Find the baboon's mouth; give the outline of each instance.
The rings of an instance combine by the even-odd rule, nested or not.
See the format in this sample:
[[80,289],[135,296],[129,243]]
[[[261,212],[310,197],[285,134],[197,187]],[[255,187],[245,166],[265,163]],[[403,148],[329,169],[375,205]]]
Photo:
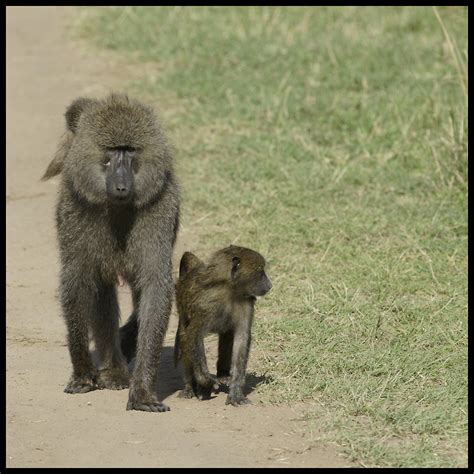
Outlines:
[[123,204],[127,203],[131,201],[131,195],[127,195],[129,196],[113,196],[110,200],[114,203]]

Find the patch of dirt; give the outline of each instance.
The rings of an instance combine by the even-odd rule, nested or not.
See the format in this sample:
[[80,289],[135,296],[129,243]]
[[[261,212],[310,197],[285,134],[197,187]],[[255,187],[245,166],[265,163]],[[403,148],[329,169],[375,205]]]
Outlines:
[[[128,391],[97,391],[80,395],[71,395],[63,393],[71,368],[66,342],[65,326],[61,318],[57,295],[59,265],[54,220],[54,211],[58,181],[39,182],[40,178],[53,155],[57,142],[64,129],[64,112],[67,105],[79,95],[101,96],[113,89],[121,89],[130,76],[112,59],[85,51],[78,42],[67,39],[65,28],[74,14],[73,7],[7,7],[7,337],[7,467],[286,467],[325,467],[348,466],[348,462],[338,456],[335,447],[311,439],[302,416],[304,406],[263,406],[256,393],[250,395],[253,405],[237,408],[224,405],[226,394],[222,393],[208,401],[177,399],[177,391],[183,386],[180,372],[173,367],[172,350],[177,319],[173,310],[161,362],[158,394],[171,406],[171,412],[157,414],[125,410]],[[118,289],[122,313],[126,318],[132,306],[127,287]],[[175,259],[179,257],[195,237],[188,235],[179,235]]]

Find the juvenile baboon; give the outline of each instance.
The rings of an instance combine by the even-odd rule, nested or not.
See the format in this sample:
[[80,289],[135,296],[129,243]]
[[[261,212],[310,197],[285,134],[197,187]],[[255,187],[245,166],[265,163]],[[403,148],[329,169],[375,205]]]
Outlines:
[[[61,262],[60,283],[60,299],[68,333],[68,343],[73,369],[72,375],[64,391],[68,393],[82,393],[99,388],[120,389],[130,386],[127,410],[165,411],[170,409],[158,400],[155,391],[159,358],[171,308],[173,289],[171,258],[179,221],[179,194],[173,171],[171,155],[164,136],[151,108],[120,94],[112,94],[103,100],[79,98],[70,105],[65,113],[67,129],[56,154],[42,179],[62,174],[56,217]],[[123,343],[132,353],[137,339],[137,355],[135,368],[130,381],[126,361],[121,352],[119,332],[119,310],[115,285],[120,276],[132,288],[134,311],[124,333]],[[90,329],[100,360],[100,367],[94,368],[88,346]]]
[[[273,287],[265,272],[265,259],[258,253],[250,249],[231,245],[215,253],[207,265],[189,251],[183,254],[180,264],[179,278],[176,287],[176,298],[179,317],[179,323],[175,341],[175,365],[182,358],[184,367],[185,388],[180,393],[181,397],[190,398],[194,395],[201,399],[209,397],[212,390],[216,390],[219,382],[229,382],[229,392],[226,403],[236,406],[250,401],[244,396],[245,375],[251,340],[251,328],[256,298],[265,294]],[[207,365],[203,339],[209,333],[219,333],[217,372],[217,378],[210,375]]]

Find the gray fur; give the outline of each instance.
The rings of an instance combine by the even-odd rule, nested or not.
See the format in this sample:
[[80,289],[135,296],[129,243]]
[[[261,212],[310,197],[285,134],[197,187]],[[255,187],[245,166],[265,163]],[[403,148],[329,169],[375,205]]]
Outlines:
[[[74,372],[65,390],[69,393],[84,392],[98,388],[120,389],[128,386],[129,376],[126,361],[120,348],[119,313],[115,288],[119,275],[129,284],[134,295],[134,311],[128,324],[129,331],[122,331],[122,345],[128,345],[132,353],[137,340],[135,369],[131,379],[127,409],[164,412],[170,408],[157,400],[155,391],[159,357],[170,314],[173,289],[171,257],[179,222],[179,195],[168,146],[152,109],[124,95],[113,94],[102,100],[80,98],[73,102],[66,112],[67,131],[43,178],[44,180],[61,173],[61,184],[56,216],[61,262],[60,291],[62,307],[68,330],[68,343]],[[137,150],[133,179],[133,196],[128,204],[116,204],[107,193],[103,158],[106,150],[117,147],[129,147]],[[88,348],[88,333],[91,329],[101,361],[99,369],[93,366]]]

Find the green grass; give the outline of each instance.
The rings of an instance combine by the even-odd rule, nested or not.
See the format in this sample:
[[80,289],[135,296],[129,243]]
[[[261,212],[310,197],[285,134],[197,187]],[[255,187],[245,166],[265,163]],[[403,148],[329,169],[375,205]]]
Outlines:
[[133,61],[138,69],[146,62],[142,78],[129,86],[137,96],[161,105],[161,113],[174,146],[183,196],[182,231],[199,235],[195,250],[204,255],[231,242],[252,247],[266,256],[274,286],[272,293],[258,302],[251,369],[270,378],[256,388],[267,403],[313,399],[307,414],[342,446],[348,457],[366,466],[467,466],[467,8],[335,8],[111,7],[80,10],[79,33],[95,44]]

